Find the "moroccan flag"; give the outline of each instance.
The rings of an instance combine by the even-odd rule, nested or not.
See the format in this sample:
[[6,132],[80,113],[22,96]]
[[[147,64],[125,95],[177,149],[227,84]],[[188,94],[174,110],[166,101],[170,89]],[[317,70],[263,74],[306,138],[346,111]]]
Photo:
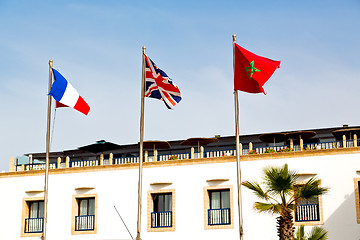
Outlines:
[[257,55],[249,51],[234,43],[234,90],[238,90],[250,93],[265,93],[263,86],[272,75],[276,69],[280,67],[280,61],[276,61],[263,57]]

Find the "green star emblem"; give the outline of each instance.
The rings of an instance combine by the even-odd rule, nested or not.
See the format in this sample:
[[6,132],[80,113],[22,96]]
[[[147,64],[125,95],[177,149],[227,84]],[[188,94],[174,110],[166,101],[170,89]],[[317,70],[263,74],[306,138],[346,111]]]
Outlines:
[[251,80],[252,78],[254,73],[257,72],[258,72],[262,71],[254,67],[254,62],[253,60],[250,64],[250,67],[245,67],[247,73],[250,78]]

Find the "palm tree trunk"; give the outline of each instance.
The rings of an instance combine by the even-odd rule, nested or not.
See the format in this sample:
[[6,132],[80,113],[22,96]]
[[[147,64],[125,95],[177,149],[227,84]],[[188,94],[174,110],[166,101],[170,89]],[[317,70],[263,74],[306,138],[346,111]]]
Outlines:
[[293,217],[289,211],[285,211],[282,215],[277,218],[277,225],[279,240],[293,240],[294,238],[294,231],[293,220],[292,222]]

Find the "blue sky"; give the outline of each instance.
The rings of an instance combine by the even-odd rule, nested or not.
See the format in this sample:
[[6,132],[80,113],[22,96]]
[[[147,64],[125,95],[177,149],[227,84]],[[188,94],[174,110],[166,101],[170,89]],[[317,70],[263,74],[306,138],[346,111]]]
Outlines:
[[14,1],[0,0],[0,83],[1,135],[0,170],[8,170],[9,157],[31,152],[45,152],[48,75],[48,60],[53,59],[55,68],[67,78],[89,104],[91,108],[89,115],[85,116],[71,109],[57,109],[51,149],[55,151],[70,149],[89,144],[102,139],[120,144],[135,143],[139,141],[141,62],[141,48],[145,44],[149,57],[172,78],[181,90],[183,99],[174,110],[169,111],[162,102],[152,99],[145,99],[145,140],[172,140],[193,137],[229,136],[234,134],[234,113],[232,55],[232,34],[237,34],[237,43],[255,53],[276,60],[281,60],[281,66],[264,87],[268,95],[240,93],[240,133],[244,134],[342,126],[342,124],[359,125],[358,94],[360,87],[359,35],[360,17],[360,2],[356,0],[287,1],[283,0],[267,1],[141,1],[129,0],[107,1]]

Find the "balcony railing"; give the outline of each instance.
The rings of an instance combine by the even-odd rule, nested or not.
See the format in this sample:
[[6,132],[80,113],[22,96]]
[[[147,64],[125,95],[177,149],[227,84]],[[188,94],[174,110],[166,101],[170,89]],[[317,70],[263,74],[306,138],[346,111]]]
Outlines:
[[172,211],[167,211],[163,212],[152,212],[151,215],[151,228],[157,228],[168,227],[172,227]]
[[236,150],[231,149],[229,150],[225,150],[213,151],[209,151],[205,152],[205,157],[208,158],[214,157],[231,156],[236,156]]
[[[335,141],[331,142],[327,142],[313,143],[304,144],[304,149],[307,150],[313,150],[326,149],[343,148],[343,141]],[[351,144],[353,148],[354,145],[352,140],[347,140],[346,143],[347,147],[350,147]]]
[[81,167],[98,166],[99,164],[99,160],[81,160],[77,161],[72,161],[70,162],[71,167]]
[[176,156],[178,160],[188,159],[190,158],[190,154],[188,153],[183,153],[181,154],[173,154],[159,155],[159,160],[157,161],[166,161],[171,160],[172,155],[173,156]]
[[281,146],[271,146],[265,147],[255,148],[255,150],[258,154],[262,154],[270,152],[273,150],[275,152],[280,152],[288,150],[290,151],[290,146],[288,145],[283,145]]
[[230,208],[223,208],[221,209],[208,209],[208,225],[227,225],[231,224],[231,215]]
[[81,216],[75,216],[75,231],[85,231],[94,230],[95,222],[95,215],[83,215]]
[[43,232],[43,218],[26,218],[25,221],[25,227],[24,232],[27,233],[39,233]]
[[297,205],[296,207],[295,216],[295,220],[296,222],[315,221],[320,221],[319,206],[318,204],[308,204],[304,205]]
[[119,164],[134,163],[138,163],[139,161],[139,157],[124,157],[122,158],[114,158],[113,160],[113,164]]
[[[360,138],[356,143],[354,140],[338,141],[327,142],[309,143],[303,145],[302,150],[300,145],[293,145],[291,149],[289,145],[275,146],[254,147],[252,151],[249,151],[249,148],[242,148],[241,151],[242,155],[255,154],[267,154],[269,153],[294,151],[295,152],[304,150],[305,151],[312,150],[329,149],[344,148],[344,146],[348,148],[356,146],[360,146]],[[87,167],[103,165],[115,165],[131,163],[139,163],[139,157],[126,157],[106,159],[102,161],[98,159],[84,160],[66,160],[66,162],[50,163],[50,169],[73,167]],[[187,149],[183,153],[169,154],[160,154],[156,157],[149,155],[144,161],[152,162],[157,161],[182,160],[191,158],[191,156]],[[231,156],[236,156],[236,149],[229,148],[229,149],[214,150],[203,152],[203,155],[198,152],[194,154],[193,159],[199,159],[200,157],[209,158]],[[34,164],[20,164],[16,165],[16,171],[23,171],[40,170],[45,169],[45,163],[36,163]]]
[[[42,170],[46,168],[46,164],[44,163],[36,163],[34,164],[24,164],[24,169],[25,171],[38,170]],[[57,167],[57,163],[50,163],[49,165],[49,169],[56,169]],[[17,166],[20,167],[21,169],[21,166]]]

